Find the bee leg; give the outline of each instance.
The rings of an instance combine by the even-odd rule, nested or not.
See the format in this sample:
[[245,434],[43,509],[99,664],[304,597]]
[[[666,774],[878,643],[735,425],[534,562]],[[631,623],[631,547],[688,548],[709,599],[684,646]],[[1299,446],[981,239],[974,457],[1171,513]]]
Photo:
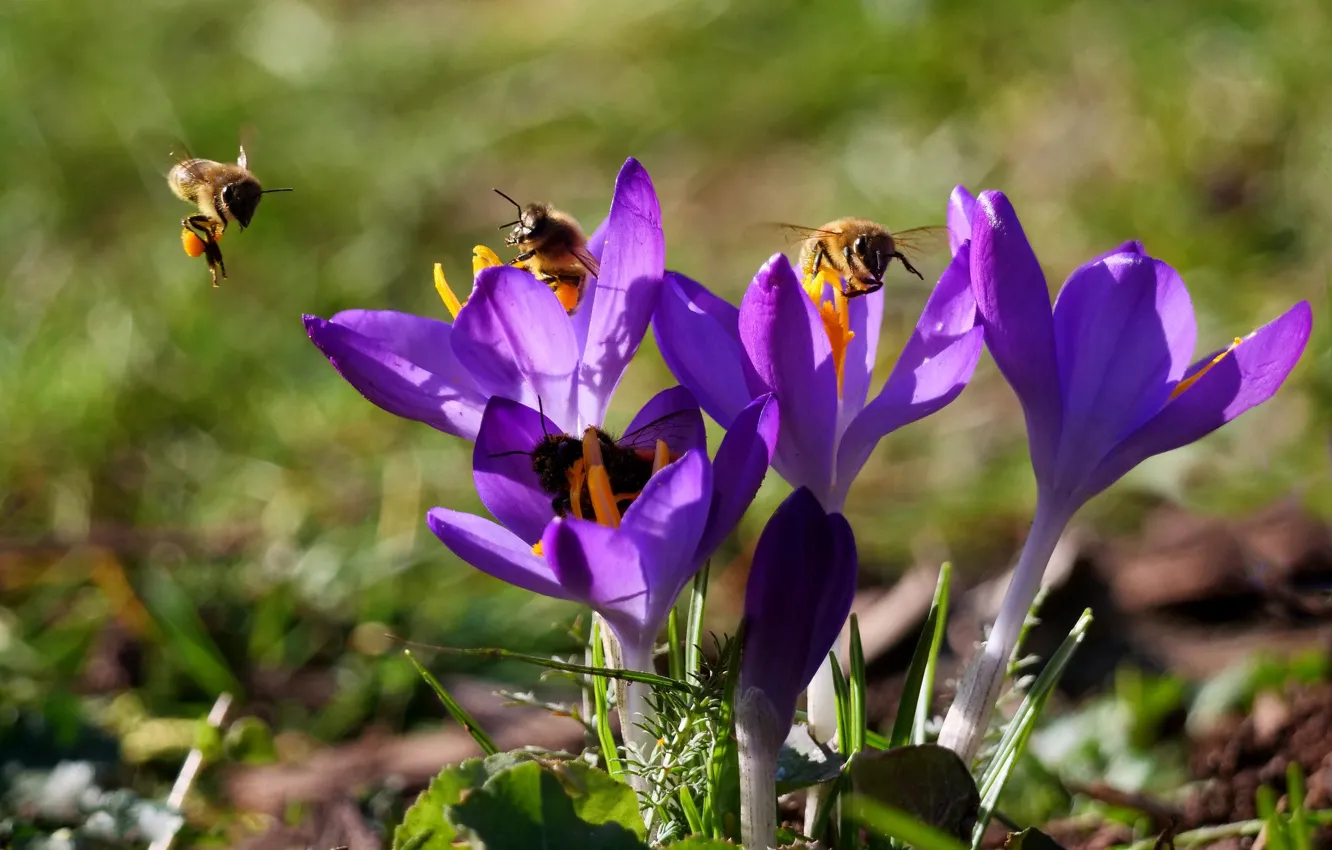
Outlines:
[[204,244],[204,254],[209,266],[213,288],[218,287],[218,276],[220,271],[222,279],[226,279],[225,267],[220,249],[216,239],[217,227],[216,221],[204,215],[196,215],[182,220],[182,226],[194,232]]
[[913,267],[904,255],[900,252],[895,252],[892,256],[900,261],[907,271],[915,275],[922,280],[924,280],[923,275],[918,270]]
[[526,261],[532,258],[537,253],[534,251],[530,251],[520,254],[511,261],[511,265]]
[[807,273],[812,277],[818,274],[826,257],[826,251],[822,241],[816,243],[816,247],[810,262],[810,268]]

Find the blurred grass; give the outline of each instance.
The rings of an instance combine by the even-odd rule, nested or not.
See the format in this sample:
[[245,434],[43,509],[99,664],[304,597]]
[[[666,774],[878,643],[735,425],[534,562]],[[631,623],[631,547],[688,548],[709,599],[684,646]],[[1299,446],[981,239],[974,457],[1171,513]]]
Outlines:
[[[731,3],[724,0],[457,3],[147,2],[130,6],[72,0],[57,4],[15,2],[0,7],[0,186],[0,664],[6,697],[29,702],[83,686],[110,622],[149,646],[131,681],[159,712],[207,704],[223,673],[262,693],[265,672],[328,667],[338,685],[331,707],[281,701],[278,723],[337,738],[373,718],[400,723],[424,697],[406,662],[359,653],[350,631],[367,622],[415,640],[542,651],[570,645],[550,628],[573,609],[503,587],[452,559],[421,523],[428,507],[480,508],[470,488],[469,445],[376,410],[341,380],[303,336],[299,316],[364,306],[445,315],[430,285],[431,263],[462,279],[475,241],[497,246],[507,211],[489,189],[560,203],[591,228],[605,213],[616,168],[630,154],[648,166],[662,199],[671,266],[734,298],[783,238],[756,225],[772,218],[814,224],[845,214],[869,215],[895,228],[940,222],[953,184],[1008,191],[1053,284],[1089,255],[1132,237],[1183,272],[1199,314],[1200,352],[1223,345],[1304,297],[1314,302],[1316,336],[1290,384],[1275,401],[1199,444],[1147,464],[1084,513],[1090,522],[1129,528],[1143,505],[1162,499],[1234,513],[1292,493],[1324,516],[1332,516],[1332,332],[1327,327],[1332,184],[1332,17],[1320,0],[1076,3],[1023,0],[999,11],[957,0]],[[1008,558],[1034,497],[1017,404],[988,361],[957,404],[885,442],[847,505],[868,569],[890,576],[918,553],[949,552],[964,571]],[[265,183],[298,189],[265,201],[251,229],[225,240],[230,279],[211,292],[204,264],[181,254],[177,221],[187,213],[163,181],[177,138],[199,156],[230,159],[245,126],[256,129],[250,164]],[[161,599],[165,580],[194,602],[208,643],[169,653],[159,648],[195,633],[136,611],[136,599]],[[669,380],[650,339],[617,397],[614,426]],[[909,330],[923,294],[904,285],[885,322],[884,367]],[[771,479],[734,545],[748,547],[786,487]],[[110,555],[111,569],[74,546],[90,539]]]

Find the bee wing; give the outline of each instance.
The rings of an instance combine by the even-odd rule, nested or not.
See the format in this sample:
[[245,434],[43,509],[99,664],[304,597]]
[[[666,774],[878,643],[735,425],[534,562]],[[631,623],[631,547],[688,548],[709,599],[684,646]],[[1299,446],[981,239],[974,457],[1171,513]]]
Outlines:
[[599,262],[590,252],[585,245],[572,247],[571,252],[573,255],[588,271],[593,277],[599,277]]
[[929,255],[942,250],[947,244],[948,227],[935,225],[891,232],[895,245],[904,253],[912,255]]
[[202,160],[193,156],[188,147],[183,141],[175,140],[169,154],[174,159],[174,164],[183,166],[198,183],[206,183],[208,179],[201,165]]
[[654,450],[657,440],[662,440],[673,450],[689,442],[693,435],[694,423],[691,410],[676,410],[655,419],[625,434],[617,441],[617,445],[629,449]]
[[780,230],[786,233],[788,240],[787,245],[793,245],[824,236],[839,235],[839,231],[835,231],[786,223],[770,222],[765,226]]

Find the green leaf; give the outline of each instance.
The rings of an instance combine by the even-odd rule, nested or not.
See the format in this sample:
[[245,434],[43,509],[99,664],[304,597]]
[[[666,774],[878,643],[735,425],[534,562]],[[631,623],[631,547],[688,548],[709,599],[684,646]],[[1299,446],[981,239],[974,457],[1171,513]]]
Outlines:
[[692,584],[684,648],[685,653],[684,664],[685,682],[695,682],[701,666],[703,619],[706,606],[710,568],[710,559],[695,576]]
[[501,753],[484,759],[472,759],[444,769],[418,797],[414,804],[408,809],[401,824],[394,831],[392,850],[451,850],[457,833],[445,817],[446,809],[458,803],[466,790],[481,786],[488,778],[533,758],[525,753]]
[[721,839],[698,836],[691,836],[680,841],[671,843],[665,846],[679,850],[733,850],[737,845]]
[[528,762],[498,773],[450,808],[447,815],[469,847],[492,849],[538,847],[548,850],[641,850],[646,847],[638,837],[645,832],[632,789],[603,772],[579,762],[547,763]]
[[887,805],[958,839],[969,837],[979,812],[980,794],[965,764],[953,750],[935,745],[919,745],[858,754],[850,762],[848,768],[856,794]]
[[910,663],[888,744],[889,749],[912,743],[924,743],[924,730],[929,718],[937,660],[945,634],[951,573],[951,563],[942,564],[933,599]]
[[919,850],[965,850],[965,845],[951,836],[897,809],[859,795],[853,795],[844,801],[850,817],[876,832],[899,840]]
[[1028,828],[1018,832],[1009,833],[1005,840],[1004,850],[1064,850],[1064,848],[1047,835],[1036,828]]
[[782,794],[837,778],[842,769],[843,759],[837,752],[817,742],[804,724],[792,725],[778,755],[777,774],[777,792]]
[[853,754],[862,751],[865,747],[866,727],[867,723],[866,710],[866,680],[865,663],[856,614],[851,614],[849,621],[850,638],[849,679],[849,724],[850,740],[842,744],[840,748],[844,753]]
[[145,605],[164,635],[163,649],[198,684],[209,694],[231,693],[239,699],[243,697],[243,689],[232,673],[222,654],[213,641],[199,616],[196,604],[175,581],[165,569],[154,569],[149,572],[143,595]]

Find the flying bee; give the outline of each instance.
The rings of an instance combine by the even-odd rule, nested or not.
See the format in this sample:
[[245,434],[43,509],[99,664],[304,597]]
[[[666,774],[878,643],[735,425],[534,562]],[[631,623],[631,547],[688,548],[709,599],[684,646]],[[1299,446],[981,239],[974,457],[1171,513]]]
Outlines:
[[551,288],[568,314],[572,315],[578,308],[584,296],[588,276],[599,276],[599,262],[589,251],[586,237],[577,221],[569,215],[546,204],[534,203],[523,206],[496,188],[496,193],[513,204],[518,211],[518,219],[500,226],[513,228],[505,239],[505,245],[519,248],[520,254],[509,264],[525,269]]
[[912,264],[902,249],[912,252],[924,249],[926,241],[932,241],[947,230],[942,227],[924,227],[893,233],[875,222],[860,218],[842,218],[814,228],[786,224],[781,226],[799,235],[802,243],[799,263],[806,278],[814,277],[826,266],[830,267],[842,278],[842,293],[848,298],[866,295],[879,290],[884,284],[883,278],[892,260],[897,259],[905,269],[923,280],[923,276]]
[[[675,411],[657,418],[617,438],[601,428],[589,426],[580,438],[569,434],[545,434],[533,449],[499,452],[489,456],[522,455],[528,457],[543,490],[552,495],[552,509],[558,517],[593,518],[595,514],[591,490],[587,485],[588,465],[600,464],[605,468],[616,506],[622,515],[638,496],[658,467],[679,457],[672,448],[687,440],[694,425],[688,411]],[[658,457],[659,442],[667,447],[667,457]]]
[[264,189],[248,168],[246,151],[241,145],[237,162],[233,164],[191,157],[178,161],[167,175],[168,184],[177,197],[196,206],[199,212],[182,220],[182,244],[187,255],[194,257],[203,254],[207,259],[214,287],[218,287],[218,277],[226,278],[225,266],[218,243],[230,222],[234,221],[243,229],[249,226],[263,194],[292,191],[291,188]]

